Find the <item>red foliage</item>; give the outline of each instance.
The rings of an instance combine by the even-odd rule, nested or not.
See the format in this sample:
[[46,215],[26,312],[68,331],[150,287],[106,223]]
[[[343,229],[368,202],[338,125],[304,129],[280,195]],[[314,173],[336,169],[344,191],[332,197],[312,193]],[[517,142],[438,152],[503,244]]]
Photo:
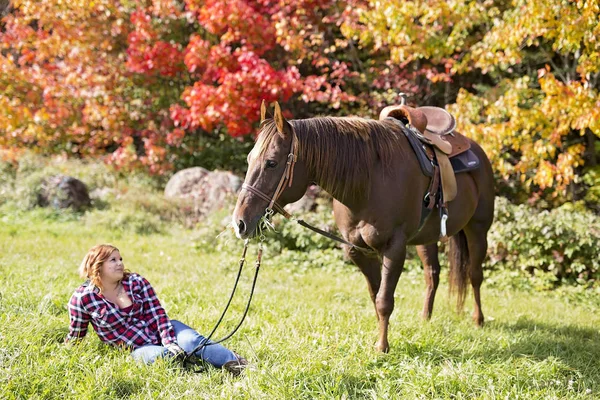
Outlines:
[[370,71],[340,32],[340,26],[356,18],[355,11],[366,4],[365,0],[300,0],[293,2],[282,0],[185,0],[181,2],[162,0],[128,3],[115,0],[98,0],[80,5],[66,4],[60,0],[21,0],[22,6],[3,19],[3,30],[0,34],[0,86],[7,89],[0,93],[0,132],[0,147],[9,148],[31,147],[50,153],[69,153],[85,156],[109,155],[109,160],[117,166],[130,168],[143,166],[158,174],[171,168],[169,153],[185,141],[186,135],[219,130],[235,137],[254,133],[262,100],[286,102],[296,95],[306,102],[318,102],[333,110],[349,103],[370,104],[370,90],[364,72],[378,77],[372,88],[404,85],[399,77]]
[[157,39],[158,33],[152,28],[150,15],[138,10],[131,15],[131,23],[134,30],[128,35],[128,42],[129,46],[127,51],[128,59],[126,64],[130,71],[145,74],[157,74],[168,77],[174,77],[183,70],[182,59],[183,53],[178,44],[165,42]]

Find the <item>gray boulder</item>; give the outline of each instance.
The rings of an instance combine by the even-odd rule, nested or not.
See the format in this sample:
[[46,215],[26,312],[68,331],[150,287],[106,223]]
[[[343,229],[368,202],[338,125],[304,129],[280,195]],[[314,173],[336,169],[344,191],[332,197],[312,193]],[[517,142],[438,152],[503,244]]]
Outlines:
[[191,199],[194,204],[194,210],[197,215],[201,216],[205,216],[227,204],[229,200],[233,199],[240,189],[242,184],[242,179],[232,173],[224,171],[209,171],[199,166],[179,171],[170,179],[165,188],[165,196],[171,198],[176,198]]
[[194,167],[178,171],[170,178],[165,188],[165,196],[172,198],[180,198],[193,197],[194,193],[202,186],[204,179],[211,172],[201,167]]
[[37,196],[37,205],[44,207],[52,207],[58,209],[63,209],[70,208],[76,211],[81,211],[91,206],[91,201],[87,187],[84,183],[77,179],[69,176],[59,175],[54,175],[45,178],[42,180],[40,189]]
[[294,215],[303,214],[316,211],[318,206],[319,199],[323,199],[328,201],[332,198],[329,194],[316,185],[310,185],[307,190],[303,197],[299,200],[293,203],[289,204],[284,207],[287,212]]

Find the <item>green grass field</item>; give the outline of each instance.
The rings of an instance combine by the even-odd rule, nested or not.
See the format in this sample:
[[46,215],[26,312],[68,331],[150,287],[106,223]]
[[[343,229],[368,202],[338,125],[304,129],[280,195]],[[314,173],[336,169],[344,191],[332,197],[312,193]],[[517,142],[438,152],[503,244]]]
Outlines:
[[[267,250],[251,310],[241,330],[225,344],[250,359],[251,368],[239,379],[215,369],[196,374],[164,361],[150,366],[135,364],[128,354],[102,345],[91,328],[87,338],[76,347],[61,344],[68,330],[67,300],[81,281],[76,268],[90,246],[107,241],[120,248],[127,268],[142,274],[152,282],[171,318],[178,319],[207,333],[216,321],[226,301],[237,270],[238,251],[210,252],[194,244],[194,231],[174,229],[169,232],[148,235],[96,226],[71,216],[50,218],[41,211],[0,215],[0,399],[70,398],[74,399],[155,398],[166,399],[195,398],[296,399],[392,399],[396,398],[487,399],[509,399],[600,398],[600,315],[597,301],[579,302],[557,293],[531,293],[484,284],[482,297],[487,323],[484,329],[476,329],[470,321],[471,301],[460,315],[455,312],[446,291],[445,276],[430,323],[420,321],[424,284],[419,269],[408,270],[401,278],[396,294],[396,309],[391,320],[390,354],[378,354],[373,348],[377,331],[375,316],[362,274],[340,260],[328,268],[298,268],[292,263],[278,262]],[[252,246],[239,295],[218,336],[232,328],[242,312],[251,281],[256,248]]]

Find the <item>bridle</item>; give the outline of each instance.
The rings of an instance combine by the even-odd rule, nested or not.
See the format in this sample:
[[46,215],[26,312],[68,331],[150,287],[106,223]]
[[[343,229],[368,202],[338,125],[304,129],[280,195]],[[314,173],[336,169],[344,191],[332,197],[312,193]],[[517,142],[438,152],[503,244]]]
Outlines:
[[286,181],[287,183],[287,187],[291,187],[293,182],[294,166],[297,161],[298,145],[298,139],[296,134],[292,128],[292,142],[290,147],[290,151],[287,157],[286,167],[275,191],[272,197],[270,197],[255,187],[244,183],[242,186],[241,190],[246,190],[256,195],[269,203],[265,211],[265,215],[269,217],[274,214],[273,210],[277,211],[286,218],[292,218],[291,214],[284,210],[282,206],[277,203],[277,199],[279,198],[286,187]]
[[269,196],[253,186],[243,183],[241,190],[246,190],[256,195],[269,203],[265,211],[265,217],[270,218],[274,213],[273,209],[278,212],[287,219],[293,220],[299,224],[319,234],[331,239],[347,245],[353,248],[361,251],[366,254],[376,254],[377,252],[372,249],[358,246],[344,239],[315,227],[300,219],[297,219],[287,212],[283,208],[277,201],[280,196],[285,189],[287,181],[287,187],[291,187],[293,182],[294,166],[297,161],[298,147],[298,139],[296,134],[292,127],[292,141],[287,159],[286,167],[277,187],[272,197]]

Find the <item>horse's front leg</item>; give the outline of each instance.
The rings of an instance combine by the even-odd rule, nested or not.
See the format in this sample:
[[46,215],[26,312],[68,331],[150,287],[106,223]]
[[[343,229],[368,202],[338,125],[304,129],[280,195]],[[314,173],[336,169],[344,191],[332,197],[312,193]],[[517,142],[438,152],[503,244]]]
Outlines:
[[[367,281],[368,290],[378,318],[379,318],[376,306],[376,297],[380,287],[381,279],[381,263],[378,257],[370,254],[369,255],[365,254],[360,250],[355,249],[348,246],[344,246],[347,255],[359,268],[365,277]],[[364,243],[360,245],[364,246]]]
[[389,352],[388,333],[389,320],[394,308],[394,294],[398,281],[403,270],[406,254],[406,236],[403,231],[397,230],[394,234],[383,252],[382,277],[380,287],[376,297],[376,307],[379,318],[379,338],[376,344],[377,350],[384,352]]

